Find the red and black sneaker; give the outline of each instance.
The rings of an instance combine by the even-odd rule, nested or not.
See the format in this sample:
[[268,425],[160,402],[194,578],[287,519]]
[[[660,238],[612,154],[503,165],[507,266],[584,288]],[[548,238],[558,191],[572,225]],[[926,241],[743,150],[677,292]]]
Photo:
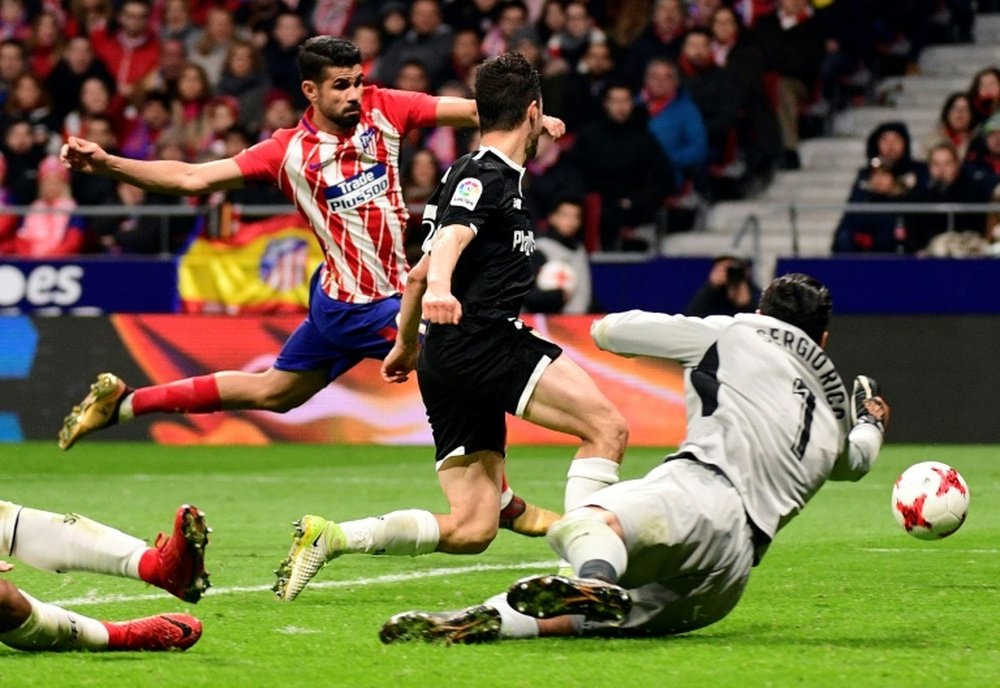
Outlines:
[[191,505],[182,505],[177,512],[172,533],[169,537],[162,533],[158,535],[154,546],[144,554],[139,565],[139,575],[142,580],[163,589],[186,602],[197,603],[201,596],[210,586],[209,575],[204,566],[204,557],[211,529],[207,527],[203,512]]
[[197,618],[184,614],[162,614],[154,616],[121,622],[103,622],[109,634],[108,651],[152,651],[185,650],[191,647],[200,639],[202,632],[202,624]]

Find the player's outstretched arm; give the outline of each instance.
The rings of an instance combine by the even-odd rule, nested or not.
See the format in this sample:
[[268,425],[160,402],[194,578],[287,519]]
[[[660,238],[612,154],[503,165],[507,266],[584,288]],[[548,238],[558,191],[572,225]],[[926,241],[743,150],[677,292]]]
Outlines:
[[882,396],[878,383],[871,376],[860,375],[855,378],[852,393],[852,405],[850,415],[851,428],[848,435],[846,446],[835,464],[830,476],[831,480],[850,481],[857,481],[869,472],[875,461],[882,445],[884,431],[888,426],[890,415],[890,406]]
[[476,102],[472,99],[444,96],[440,96],[437,100],[435,113],[438,126],[471,127],[478,127],[479,123]]
[[401,383],[407,381],[409,372],[415,368],[419,349],[418,339],[421,311],[421,301],[427,286],[427,275],[428,259],[425,254],[409,272],[401,303],[397,336],[393,347],[382,363],[381,374],[384,380],[391,383]]
[[[479,127],[478,113],[475,100],[455,97],[442,96],[437,99],[436,112],[436,118],[438,126],[473,127]],[[542,125],[547,134],[556,140],[566,133],[566,128],[564,122],[556,117],[544,115],[542,121]]]
[[177,161],[149,161],[135,160],[110,154],[96,143],[71,136],[63,146],[60,157],[69,169],[110,177],[151,191],[184,195],[201,195],[219,190],[237,188],[243,185],[243,174],[236,162],[230,159],[194,164]]
[[633,310],[625,312],[610,314],[592,324],[590,334],[599,348],[624,356],[648,356],[674,360],[685,365],[694,365],[733,319],[727,316],[715,316],[707,318],[690,317]]
[[423,318],[434,324],[458,324],[462,316],[461,304],[451,292],[451,283],[453,271],[462,252],[476,235],[469,226],[454,224],[436,230],[432,239],[428,268],[427,289],[422,300],[422,312]]

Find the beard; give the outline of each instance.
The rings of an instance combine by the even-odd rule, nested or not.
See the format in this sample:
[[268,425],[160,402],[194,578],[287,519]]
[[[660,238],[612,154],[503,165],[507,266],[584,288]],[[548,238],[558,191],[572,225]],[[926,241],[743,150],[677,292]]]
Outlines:
[[533,160],[537,152],[538,145],[538,141],[542,132],[540,130],[537,132],[533,132],[528,139],[525,146],[525,162]]
[[357,109],[349,109],[339,113],[323,113],[325,117],[339,127],[346,130],[354,129],[360,121],[361,116],[360,107]]

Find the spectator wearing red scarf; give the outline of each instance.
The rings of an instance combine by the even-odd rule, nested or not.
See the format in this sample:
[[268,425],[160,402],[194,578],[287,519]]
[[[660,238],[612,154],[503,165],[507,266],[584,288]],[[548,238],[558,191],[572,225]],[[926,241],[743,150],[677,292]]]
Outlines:
[[732,162],[728,158],[734,154],[735,140],[735,125],[738,114],[738,101],[733,95],[738,91],[730,73],[715,64],[711,48],[711,36],[705,29],[693,29],[685,37],[679,62],[682,84],[691,96],[701,113],[708,136],[710,164]]

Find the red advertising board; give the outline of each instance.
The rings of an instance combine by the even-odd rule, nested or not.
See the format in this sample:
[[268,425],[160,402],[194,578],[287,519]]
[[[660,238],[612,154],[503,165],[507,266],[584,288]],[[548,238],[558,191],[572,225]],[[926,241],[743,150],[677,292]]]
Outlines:
[[[230,412],[180,417],[156,416],[149,428],[154,440],[168,444],[198,444],[265,443],[273,441],[394,444],[432,444],[431,434],[415,380],[398,386],[385,383],[379,378],[377,361],[363,362],[298,408],[283,414],[267,412]],[[118,315],[111,320],[134,361],[153,385],[218,370],[264,371],[273,363],[283,342],[301,320],[301,316],[236,316]],[[592,316],[535,317],[526,319],[541,335],[555,342],[588,372],[628,419],[632,445],[660,446],[678,444],[684,429],[683,371],[675,364],[647,359],[626,359],[598,350],[588,334]],[[573,438],[534,426],[511,416],[508,435],[510,444],[574,444]]]

